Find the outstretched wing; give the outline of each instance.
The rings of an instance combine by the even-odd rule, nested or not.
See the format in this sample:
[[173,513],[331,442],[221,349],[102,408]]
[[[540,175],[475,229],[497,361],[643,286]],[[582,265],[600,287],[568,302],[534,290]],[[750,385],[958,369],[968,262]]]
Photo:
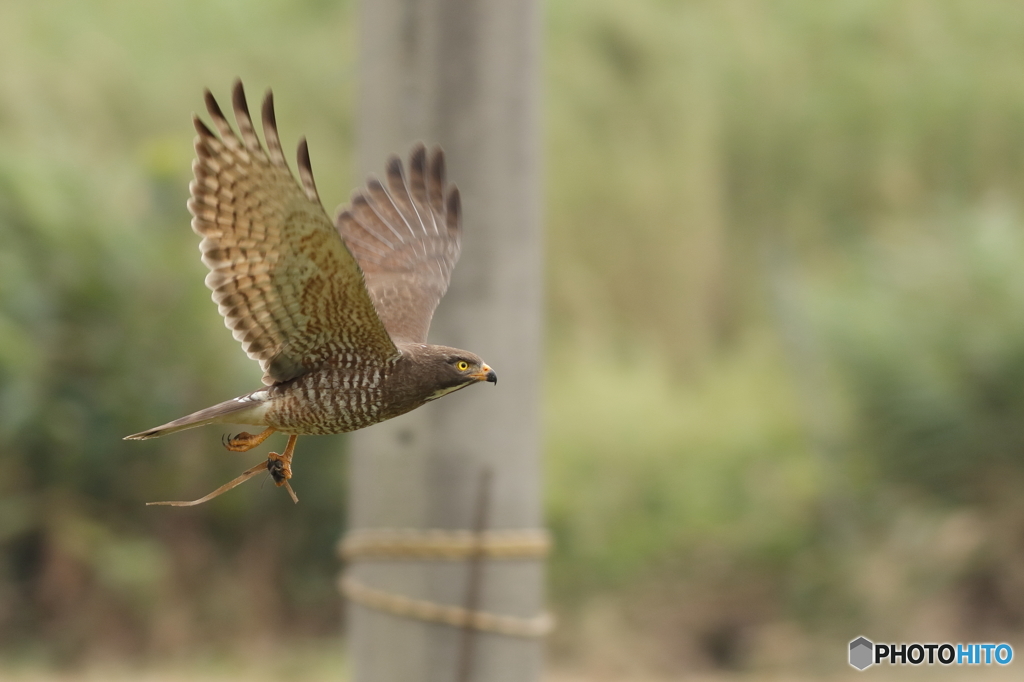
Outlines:
[[444,153],[439,147],[433,148],[428,165],[426,148],[421,144],[416,144],[410,154],[408,182],[404,176],[401,160],[393,155],[387,163],[387,190],[374,175],[368,179],[366,187],[353,193],[350,205],[340,211],[335,221],[338,230],[365,274],[367,286],[381,321],[395,341],[425,343],[434,310],[447,289],[451,274],[460,252],[461,230],[461,208],[459,191],[455,186],[446,187]]
[[298,146],[298,164],[302,187],[295,180],[286,163],[278,137],[271,93],[267,94],[262,111],[267,150],[262,147],[253,127],[241,82],[234,83],[233,104],[239,132],[236,136],[209,90],[205,93],[206,105],[220,138],[195,116],[197,156],[188,207],[193,216],[192,227],[203,239],[200,245],[202,259],[210,271],[205,281],[226,323],[249,356],[259,362],[264,372],[263,382],[268,385],[293,379],[332,360],[385,359],[398,353],[369,298],[359,266],[338,235],[321,204],[315,188],[305,139]]

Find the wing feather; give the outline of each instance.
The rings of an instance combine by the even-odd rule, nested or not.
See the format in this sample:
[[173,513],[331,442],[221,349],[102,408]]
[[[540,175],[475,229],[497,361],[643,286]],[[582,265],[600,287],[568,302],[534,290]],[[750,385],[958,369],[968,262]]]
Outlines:
[[365,274],[367,288],[382,322],[395,341],[425,343],[433,312],[447,289],[452,271],[460,253],[461,231],[461,205],[457,188],[446,185],[444,155],[438,146],[428,155],[423,144],[416,144],[410,152],[408,181],[401,161],[396,155],[390,158],[386,166],[387,189],[374,175],[368,178],[365,188],[355,191],[348,206],[342,208],[335,219],[336,227]]
[[319,201],[304,139],[298,147],[299,185],[287,167],[277,131],[272,96],[269,91],[261,110],[267,150],[261,144],[252,123],[241,82],[235,82],[232,99],[238,131],[237,136],[209,90],[205,94],[207,109],[219,136],[195,116],[197,159],[193,162],[194,181],[190,184],[192,227],[203,239],[200,245],[203,261],[210,271],[205,281],[228,327],[250,357],[260,362],[266,385],[283,382],[329,363],[346,354],[382,361],[398,353],[374,306],[358,263],[338,235]]

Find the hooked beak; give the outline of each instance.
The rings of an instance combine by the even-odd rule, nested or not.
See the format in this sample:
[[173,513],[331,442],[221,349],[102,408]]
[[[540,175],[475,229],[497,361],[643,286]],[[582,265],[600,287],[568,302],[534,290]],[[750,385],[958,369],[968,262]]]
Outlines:
[[478,381],[485,381],[493,383],[496,385],[497,381],[496,373],[486,364],[483,364],[478,372],[476,372],[468,376]]

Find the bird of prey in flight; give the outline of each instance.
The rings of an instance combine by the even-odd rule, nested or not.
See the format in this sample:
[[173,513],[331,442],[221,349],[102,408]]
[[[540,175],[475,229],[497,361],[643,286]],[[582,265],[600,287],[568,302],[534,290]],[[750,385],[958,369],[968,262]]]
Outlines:
[[290,435],[285,448],[210,494],[195,501],[150,503],[189,506],[207,501],[265,470],[298,501],[289,483],[297,436],[350,432],[399,415],[476,382],[496,382],[496,373],[475,353],[425,342],[433,312],[446,290],[460,252],[461,210],[459,190],[446,182],[444,153],[438,146],[429,152],[421,143],[411,149],[407,173],[397,155],[387,161],[385,183],[371,175],[331,222],[315,188],[305,138],[298,143],[298,183],[286,163],[277,131],[272,94],[268,91],[262,106],[264,146],[255,133],[241,81],[235,81],[232,100],[238,131],[233,130],[210,91],[205,92],[206,107],[219,136],[194,115],[196,154],[188,204],[208,274],[205,281],[227,325],[250,358],[260,363],[264,387],[126,438],[133,440],[148,439],[207,424],[231,423],[266,427],[256,435],[244,432],[224,439],[227,450],[247,452],[276,431]]

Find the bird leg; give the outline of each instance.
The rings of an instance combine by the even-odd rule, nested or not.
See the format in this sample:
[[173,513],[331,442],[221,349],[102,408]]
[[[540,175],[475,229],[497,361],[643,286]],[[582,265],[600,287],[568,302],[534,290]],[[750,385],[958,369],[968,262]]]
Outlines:
[[224,447],[230,451],[237,452],[245,452],[259,445],[275,432],[275,428],[269,428],[258,434],[252,434],[245,432],[240,433],[234,436],[225,435],[222,441]]
[[290,435],[284,452],[280,454],[273,452],[269,453],[266,466],[278,487],[285,486],[293,501],[297,503],[298,499],[290,485],[289,480],[292,476],[291,462],[294,455],[294,451],[297,439],[297,435]]
[[[230,490],[265,470],[269,472],[278,487],[284,486],[294,503],[298,503],[298,498],[290,485],[289,480],[292,476],[291,464],[298,435],[290,435],[284,452],[280,454],[273,452],[269,453],[267,460],[256,465],[247,470],[234,479],[205,496],[194,501],[176,501],[148,502],[146,506],[174,506],[183,507],[200,505]],[[258,439],[257,444],[266,438],[275,429],[268,429],[255,437],[248,434],[239,434],[248,438]]]

